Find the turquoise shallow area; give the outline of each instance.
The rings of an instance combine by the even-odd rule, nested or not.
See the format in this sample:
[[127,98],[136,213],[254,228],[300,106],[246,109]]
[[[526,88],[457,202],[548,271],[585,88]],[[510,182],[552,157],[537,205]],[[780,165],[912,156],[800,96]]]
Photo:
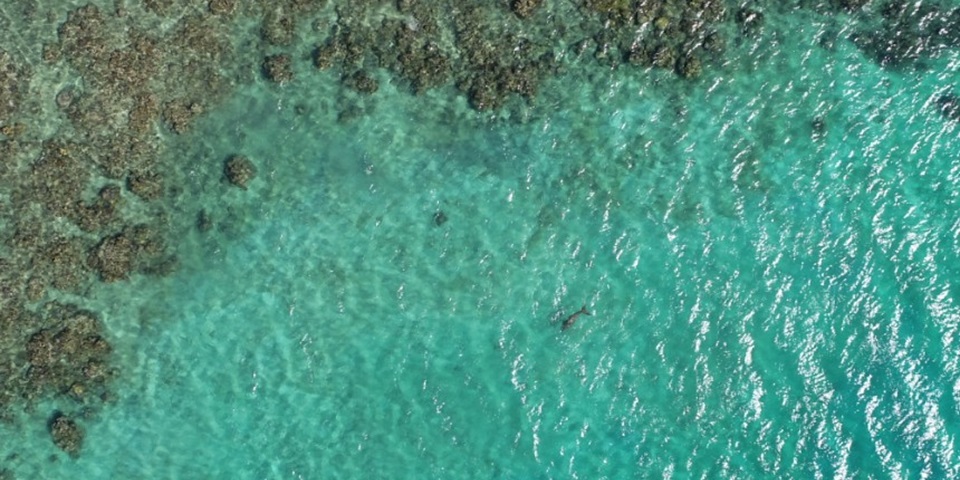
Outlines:
[[[825,25],[786,28],[771,14],[769,34],[697,84],[680,84],[659,73],[623,69],[587,77],[573,73],[545,89],[537,106],[511,110],[525,122],[479,119],[445,91],[412,98],[388,85],[361,105],[368,114],[345,124],[337,123],[331,77],[313,74],[283,88],[259,84],[241,90],[229,105],[205,118],[195,137],[181,140],[184,188],[179,205],[186,225],[204,207],[218,226],[207,235],[184,228],[180,272],[164,280],[142,279],[104,289],[99,296],[123,372],[116,401],[89,422],[82,457],[49,462],[50,436],[40,427],[26,433],[26,445],[0,442],[19,478],[922,478],[960,476],[959,354],[960,241],[960,124],[946,122],[934,108],[936,96],[957,83],[957,56],[942,58],[928,72],[882,72],[843,41],[830,51],[813,45]],[[246,192],[219,183],[222,158],[240,152],[257,162],[260,175]],[[592,314],[561,334],[559,321],[585,304]],[[439,228],[432,217],[441,209],[449,220]],[[818,135],[811,124],[819,116],[827,128]]]

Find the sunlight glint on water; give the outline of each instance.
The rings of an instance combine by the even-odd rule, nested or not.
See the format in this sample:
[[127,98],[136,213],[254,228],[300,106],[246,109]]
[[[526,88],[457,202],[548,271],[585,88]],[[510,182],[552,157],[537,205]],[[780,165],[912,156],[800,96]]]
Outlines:
[[[384,84],[374,113],[344,126],[320,108],[298,116],[291,108],[331,89],[323,76],[283,90],[257,84],[208,117],[182,148],[198,158],[217,158],[239,151],[257,160],[262,175],[248,192],[226,191],[214,182],[217,161],[184,173],[183,211],[209,210],[219,229],[185,239],[182,270],[133,301],[102,297],[110,312],[141,311],[143,318],[109,322],[127,373],[118,401],[88,432],[90,448],[77,463],[50,464],[45,478],[427,478],[869,478],[957,477],[958,319],[958,127],[939,116],[930,100],[956,77],[926,72],[902,76],[879,70],[850,45],[838,44],[832,53],[819,48],[746,51],[737,62],[696,85],[649,87],[657,73],[615,71],[604,85],[567,77],[542,93],[544,105],[564,105],[555,111],[534,110],[527,124],[470,121],[461,103],[445,104],[440,95],[413,98]],[[784,34],[781,45],[814,45],[817,25]],[[592,313],[564,332],[558,324],[583,305]],[[449,220],[436,226],[438,210]]]

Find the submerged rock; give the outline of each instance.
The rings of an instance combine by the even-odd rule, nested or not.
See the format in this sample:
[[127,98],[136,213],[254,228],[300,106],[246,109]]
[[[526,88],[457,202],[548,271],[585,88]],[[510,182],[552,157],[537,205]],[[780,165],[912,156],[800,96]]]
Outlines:
[[512,0],[510,3],[511,10],[520,18],[526,18],[533,14],[536,9],[542,2],[542,0]]
[[201,232],[207,232],[211,230],[213,226],[213,221],[211,217],[205,209],[203,209],[198,212],[196,220],[196,225],[197,229]]
[[825,137],[827,133],[827,127],[825,119],[821,116],[817,116],[811,121],[812,137],[815,140],[819,140]]
[[737,12],[736,21],[740,28],[741,34],[748,37],[753,37],[759,35],[764,23],[764,16],[762,12],[758,10],[750,8],[742,8]]
[[75,400],[86,403],[89,396],[98,396],[107,392],[107,383],[111,376],[111,370],[106,366],[112,347],[102,335],[103,326],[92,312],[81,310],[73,306],[51,302],[41,308],[45,312],[44,321],[53,325],[30,334],[24,347],[28,364],[23,380],[28,397],[44,392],[67,394]]
[[292,81],[294,77],[292,66],[292,62],[290,56],[285,54],[267,56],[264,60],[262,66],[265,77],[272,82],[283,84]]
[[444,212],[442,211],[437,211],[434,215],[434,221],[437,226],[442,226],[443,224],[447,222],[448,218]]
[[883,23],[855,32],[851,37],[855,45],[882,67],[895,69],[904,68],[924,68],[926,60],[937,56],[944,51],[955,47],[960,41],[960,8],[948,8],[936,2],[906,2],[898,0],[892,0],[880,6],[879,13]]
[[937,103],[940,113],[946,118],[955,121],[960,121],[960,97],[953,94],[944,94],[937,99]]
[[224,167],[224,174],[226,178],[230,183],[243,189],[246,189],[249,182],[256,177],[256,169],[253,163],[247,157],[240,155],[233,155],[226,160]]
[[83,443],[84,433],[77,423],[60,412],[55,412],[50,421],[49,428],[53,441],[59,448],[73,457],[78,456]]
[[236,6],[236,0],[209,0],[208,5],[208,9],[212,14],[219,15],[227,15],[232,14]]
[[343,81],[343,85],[362,94],[371,94],[376,92],[379,87],[378,82],[366,72],[362,70],[358,70],[358,71],[348,76],[344,77]]
[[98,272],[102,281],[109,283],[127,278],[133,267],[134,251],[134,245],[126,235],[120,234],[104,237],[98,245],[91,251],[88,262],[91,267]]
[[131,173],[128,177],[126,182],[128,190],[142,199],[147,200],[154,200],[160,198],[163,193],[163,179],[161,175],[152,171]]
[[700,59],[694,55],[686,55],[678,60],[675,68],[675,72],[682,77],[690,79],[699,77],[702,73],[702,67]]

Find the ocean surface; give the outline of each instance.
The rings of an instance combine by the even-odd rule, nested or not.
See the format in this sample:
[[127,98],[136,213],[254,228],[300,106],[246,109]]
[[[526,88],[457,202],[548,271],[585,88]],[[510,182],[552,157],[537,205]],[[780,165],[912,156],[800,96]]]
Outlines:
[[[86,437],[81,457],[52,459],[44,408],[14,433],[0,431],[0,454],[17,478],[325,479],[392,478],[474,479],[769,478],[957,478],[960,474],[960,307],[960,123],[942,117],[935,98],[960,85],[960,54],[950,50],[920,70],[884,71],[842,37],[828,48],[819,39],[843,21],[796,12],[787,17],[768,13],[763,36],[731,46],[731,60],[695,81],[678,81],[671,73],[630,68],[603,71],[575,68],[545,86],[534,103],[512,102],[502,113],[473,113],[462,98],[443,88],[418,97],[397,89],[383,72],[377,94],[356,100],[363,115],[340,123],[335,73],[298,72],[297,81],[281,86],[261,81],[241,88],[225,106],[202,117],[191,135],[171,140],[184,159],[174,227],[182,229],[179,271],[167,278],[139,278],[102,287],[95,295],[120,367],[116,399],[84,424]],[[238,152],[255,162],[259,175],[245,192],[221,182],[222,158]],[[559,324],[583,305],[591,313],[563,332]],[[216,226],[204,234],[191,226],[202,209]]]

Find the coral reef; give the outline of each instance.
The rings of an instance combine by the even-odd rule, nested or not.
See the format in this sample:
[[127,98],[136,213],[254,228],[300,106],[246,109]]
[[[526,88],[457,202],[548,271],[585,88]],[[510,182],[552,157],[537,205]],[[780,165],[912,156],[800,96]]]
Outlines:
[[292,81],[294,77],[292,66],[292,61],[289,55],[283,54],[271,55],[265,58],[262,65],[264,76],[270,81],[281,84]]
[[79,309],[75,306],[52,303],[44,307],[50,319],[46,321],[47,325],[27,337],[25,349],[28,366],[25,376],[28,396],[36,396],[48,391],[72,396],[78,402],[94,401],[107,394],[107,380],[113,375],[108,366],[112,349],[103,335],[103,326],[93,312]]
[[[72,2],[53,2],[20,19],[38,38],[26,45],[14,45],[15,35],[0,39],[0,183],[4,209],[0,213],[0,409],[53,397],[92,408],[108,397],[113,370],[109,346],[97,313],[51,301],[62,291],[81,300],[95,282],[121,282],[135,274],[165,275],[177,267],[167,242],[183,232],[171,232],[169,218],[179,213],[174,193],[184,189],[172,174],[194,159],[177,158],[164,140],[189,134],[199,118],[225,100],[235,86],[263,77],[279,84],[292,82],[302,63],[310,62],[345,88],[365,96],[394,84],[416,96],[438,88],[461,96],[477,111],[486,112],[535,99],[545,81],[569,69],[656,69],[658,78],[694,83],[724,61],[727,45],[761,41],[773,28],[777,2],[702,0],[508,0],[473,2],[406,0],[385,1],[263,0],[146,0],[79,6]],[[799,3],[827,14],[871,18],[879,28],[861,30],[851,37],[867,56],[888,68],[921,67],[925,60],[960,43],[960,10],[946,2],[908,2],[901,0],[826,0]],[[67,416],[53,417],[49,427],[57,446],[74,455],[80,451],[83,431]],[[254,163],[238,154],[226,159],[221,173],[228,183],[246,190],[257,175]],[[337,100],[338,118],[345,122],[362,114],[378,99],[349,93]],[[183,227],[208,232],[230,224],[219,215],[190,209]],[[960,122],[960,105],[955,94],[944,93],[934,107],[947,119]],[[821,117],[810,124],[815,138],[827,134]],[[440,210],[432,217],[436,226],[444,225],[448,217]],[[237,42],[237,31],[249,36]]]
[[80,427],[74,420],[59,412],[55,412],[49,423],[49,430],[54,443],[58,447],[65,452],[74,457],[78,456],[83,443],[84,433]]
[[[909,2],[901,0],[889,0],[879,5],[880,27],[857,31],[852,38],[855,44],[869,57],[882,66],[895,69],[923,67],[924,60],[938,56],[943,50],[960,45],[960,7],[955,7],[938,2]],[[862,1],[845,0],[844,6],[857,8],[868,2]]]
[[510,5],[511,10],[520,18],[525,18],[531,16],[537,8],[542,2],[542,0],[511,0]]
[[232,155],[224,162],[224,175],[227,181],[231,184],[246,190],[249,182],[256,177],[256,169],[253,163],[247,157],[240,155]]
[[362,94],[371,94],[377,91],[379,87],[377,81],[366,72],[361,70],[359,70],[350,75],[344,77],[343,81],[343,85]]

